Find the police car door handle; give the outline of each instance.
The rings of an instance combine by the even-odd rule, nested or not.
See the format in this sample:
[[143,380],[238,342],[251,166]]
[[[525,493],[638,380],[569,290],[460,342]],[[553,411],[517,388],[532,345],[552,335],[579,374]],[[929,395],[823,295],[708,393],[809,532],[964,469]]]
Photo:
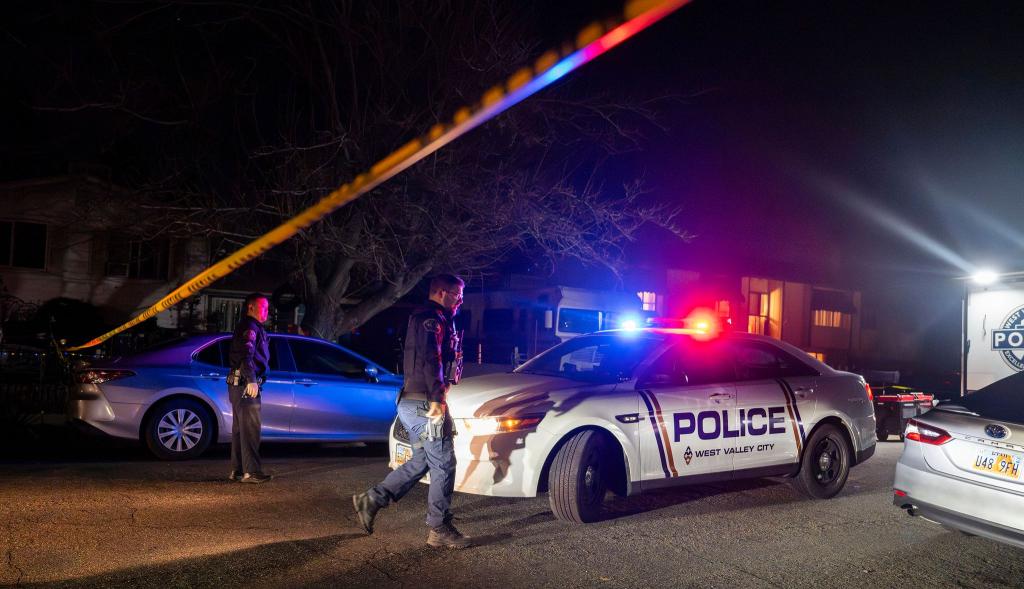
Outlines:
[[808,394],[814,393],[814,387],[796,387],[792,390],[797,396],[804,397]]
[[224,375],[223,375],[219,373],[214,373],[210,372],[212,373],[204,373],[200,375],[203,378],[213,379],[217,379],[224,378]]
[[709,399],[713,400],[716,402],[720,402],[724,400],[729,400],[733,398],[733,394],[723,393],[710,394]]
[[317,382],[310,379],[299,379],[294,381],[295,384],[297,384],[305,386],[313,386],[318,384]]

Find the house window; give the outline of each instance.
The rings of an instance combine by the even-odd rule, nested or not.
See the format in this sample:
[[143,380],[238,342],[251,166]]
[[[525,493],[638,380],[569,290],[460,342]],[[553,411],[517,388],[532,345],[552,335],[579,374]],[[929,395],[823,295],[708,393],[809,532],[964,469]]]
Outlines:
[[657,312],[657,293],[650,291],[639,291],[636,295],[640,298],[642,305],[642,310],[646,311]]
[[46,224],[24,222],[0,221],[0,266],[9,266],[22,268],[45,269],[46,261],[47,229]]
[[768,293],[762,293],[752,292],[749,296],[748,325],[747,332],[755,334],[766,335],[769,322],[769,303],[770,299]]
[[820,327],[825,327],[840,328],[845,326],[845,314],[838,311],[819,309],[814,311],[813,322],[814,325]]
[[731,316],[730,307],[730,300],[722,300],[716,301],[715,308],[716,312],[719,317],[727,318]]
[[108,253],[105,271],[106,276],[116,276],[143,279],[166,279],[168,275],[169,241],[165,239],[145,240],[134,240],[121,236],[111,236],[108,245]]
[[823,363],[825,363],[825,359],[826,357],[824,353],[818,352],[807,352],[810,356]]

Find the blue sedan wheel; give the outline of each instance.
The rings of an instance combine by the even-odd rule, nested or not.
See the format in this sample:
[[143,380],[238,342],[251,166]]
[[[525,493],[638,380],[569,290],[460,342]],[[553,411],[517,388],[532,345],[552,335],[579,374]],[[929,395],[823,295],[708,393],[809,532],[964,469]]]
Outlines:
[[213,422],[209,411],[200,403],[191,399],[179,398],[163,402],[153,410],[147,423],[145,439],[148,447],[153,454],[162,460],[181,460],[194,458],[202,454],[210,444],[213,432]]

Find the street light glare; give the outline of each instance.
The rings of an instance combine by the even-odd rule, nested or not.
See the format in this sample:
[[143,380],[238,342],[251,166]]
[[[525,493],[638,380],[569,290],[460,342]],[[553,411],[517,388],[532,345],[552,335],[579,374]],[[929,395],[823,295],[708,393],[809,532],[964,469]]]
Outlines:
[[988,285],[994,283],[998,278],[998,274],[994,271],[985,269],[987,270],[981,270],[977,272],[972,276],[972,280],[976,283],[982,285]]

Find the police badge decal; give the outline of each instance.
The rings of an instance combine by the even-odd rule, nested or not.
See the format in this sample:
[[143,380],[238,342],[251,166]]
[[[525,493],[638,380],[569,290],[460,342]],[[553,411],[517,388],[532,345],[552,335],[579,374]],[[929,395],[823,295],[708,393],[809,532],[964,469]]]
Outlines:
[[1013,310],[1003,321],[1002,328],[992,330],[991,350],[999,352],[1005,363],[1017,372],[1024,371],[1024,305]]

